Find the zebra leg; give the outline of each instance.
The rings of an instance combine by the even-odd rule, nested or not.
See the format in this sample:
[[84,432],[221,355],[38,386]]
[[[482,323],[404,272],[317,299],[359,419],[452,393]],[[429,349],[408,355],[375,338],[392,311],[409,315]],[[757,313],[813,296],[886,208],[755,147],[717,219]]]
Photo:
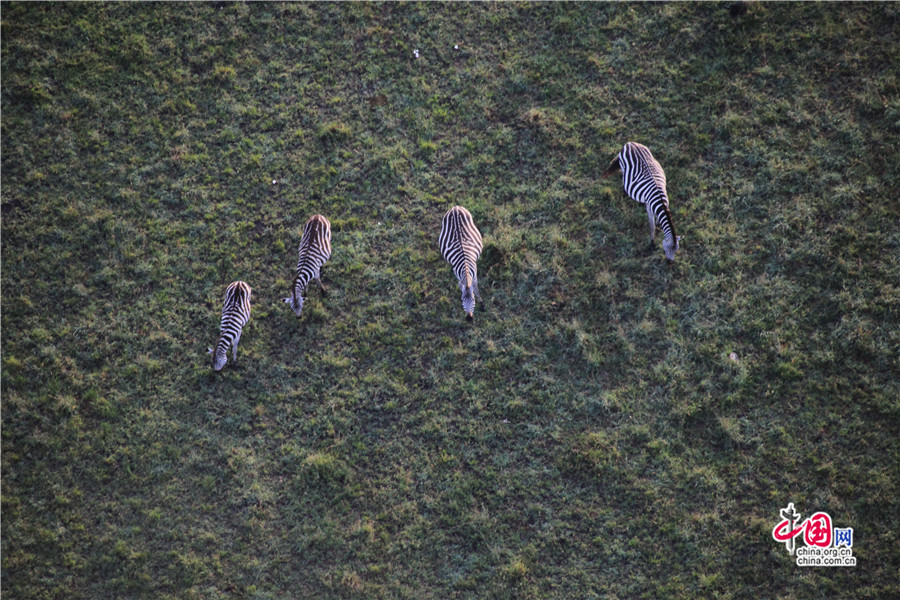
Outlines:
[[238,332],[233,342],[232,349],[233,361],[236,362],[236,358],[238,345],[241,335],[241,331],[238,331]]
[[320,266],[314,277],[314,278],[318,285],[323,296],[327,296],[327,290],[321,280],[322,273],[323,267]]
[[655,220],[655,216],[649,203],[645,204],[648,215],[649,222],[650,228],[650,247],[653,247],[655,239],[655,231],[656,227]]
[[479,303],[483,305],[483,301],[480,295],[477,280],[473,283],[473,290],[475,298],[477,299]]
[[320,277],[318,277],[315,279],[319,286],[323,296],[327,296],[327,289],[322,283]]

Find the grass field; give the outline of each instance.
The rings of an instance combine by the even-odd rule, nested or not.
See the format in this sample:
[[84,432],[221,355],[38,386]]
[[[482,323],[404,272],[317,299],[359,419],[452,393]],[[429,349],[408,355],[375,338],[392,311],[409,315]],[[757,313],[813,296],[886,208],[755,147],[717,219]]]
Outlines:
[[[900,595],[900,36],[900,3],[753,3],[734,16],[728,3],[248,4],[2,3],[2,591],[4,600],[74,598],[567,598],[752,599],[891,598]],[[675,225],[684,240],[675,265],[666,265],[659,242],[648,250],[646,212],[623,193],[620,179],[598,177],[628,139],[647,144],[666,170]],[[789,501],[804,516],[828,511],[837,527],[853,527],[857,567],[800,568],[770,533]],[[455,203],[469,208],[485,239],[478,275],[485,308],[466,324],[454,275],[437,250],[440,218]],[[334,253],[323,272],[327,298],[313,285],[301,320],[285,306],[303,224],[316,211],[332,220]],[[236,360],[215,375],[205,349],[215,343],[224,288],[239,278],[253,286],[253,313]]]

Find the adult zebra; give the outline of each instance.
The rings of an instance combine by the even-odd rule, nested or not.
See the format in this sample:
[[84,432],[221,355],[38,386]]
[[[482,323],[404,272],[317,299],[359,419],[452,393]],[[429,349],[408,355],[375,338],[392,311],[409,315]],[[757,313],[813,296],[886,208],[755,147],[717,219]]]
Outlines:
[[453,267],[462,295],[462,304],[468,321],[473,321],[473,315],[475,298],[482,302],[478,289],[477,270],[476,262],[482,250],[482,238],[468,210],[461,206],[454,206],[443,217],[439,243],[442,256]]
[[633,142],[628,142],[601,176],[605,179],[621,169],[624,189],[629,196],[646,207],[651,231],[650,246],[654,244],[656,226],[660,227],[664,235],[663,248],[666,258],[670,263],[674,261],[676,251],[680,249],[681,235],[676,237],[666,189],[666,177],[664,171],[646,146]]
[[236,362],[237,349],[243,328],[250,319],[251,311],[250,299],[251,295],[251,287],[243,281],[232,282],[227,288],[222,313],[220,328],[220,335],[214,349],[208,347],[208,353],[213,355],[213,362],[214,370],[218,372],[223,368],[227,361],[227,351],[231,346],[233,358]]
[[299,319],[305,298],[301,295],[305,292],[309,281],[314,278],[324,295],[327,291],[321,280],[321,271],[323,264],[331,257],[331,230],[329,221],[323,215],[317,214],[309,218],[305,225],[298,252],[299,258],[294,279],[292,285],[290,297],[284,298],[284,302],[288,303]]

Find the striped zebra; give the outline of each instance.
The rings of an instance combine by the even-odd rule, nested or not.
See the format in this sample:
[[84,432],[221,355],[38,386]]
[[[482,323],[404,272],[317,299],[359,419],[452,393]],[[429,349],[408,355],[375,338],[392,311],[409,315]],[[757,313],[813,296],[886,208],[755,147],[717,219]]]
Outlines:
[[291,296],[283,299],[289,305],[299,319],[305,299],[303,295],[310,280],[315,279],[324,295],[327,291],[321,280],[321,271],[323,264],[331,257],[331,230],[329,221],[323,215],[317,214],[309,218],[305,225],[298,252],[299,258],[291,290]]
[[475,298],[482,302],[478,289],[477,270],[476,262],[482,252],[482,237],[474,223],[472,216],[468,210],[461,206],[454,206],[443,217],[439,243],[442,256],[453,267],[462,295],[462,304],[468,321],[472,321],[474,308]]
[[663,248],[666,258],[670,263],[674,261],[676,251],[680,249],[681,236],[676,236],[666,190],[666,176],[660,164],[656,161],[647,147],[636,142],[628,142],[610,164],[601,177],[606,178],[618,171],[622,172],[624,189],[629,196],[646,207],[651,232],[650,245],[654,244],[656,227],[659,226],[664,235]]
[[227,361],[227,351],[231,346],[233,358],[236,362],[237,349],[243,328],[250,319],[251,311],[250,299],[251,295],[251,287],[243,281],[235,281],[227,287],[220,326],[220,335],[214,349],[208,347],[208,354],[212,354],[214,370],[218,372],[223,368]]

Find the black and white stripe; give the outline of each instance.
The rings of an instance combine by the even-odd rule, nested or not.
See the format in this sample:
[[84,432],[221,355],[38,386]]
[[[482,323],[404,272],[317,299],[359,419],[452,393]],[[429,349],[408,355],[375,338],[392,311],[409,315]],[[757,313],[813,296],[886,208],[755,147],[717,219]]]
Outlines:
[[322,266],[331,257],[331,230],[329,221],[323,215],[317,214],[309,218],[305,225],[299,248],[299,258],[294,279],[292,285],[290,297],[284,298],[284,302],[288,303],[299,319],[305,299],[303,295],[310,280],[315,280],[319,285],[324,295],[326,290],[320,279]]
[[441,254],[445,260],[450,263],[458,280],[460,289],[462,293],[462,304],[468,320],[472,321],[475,298],[482,302],[478,289],[477,268],[476,262],[482,252],[482,238],[469,211],[461,206],[455,206],[447,212],[443,218],[439,242]]
[[213,355],[213,364],[215,371],[220,371],[227,362],[227,351],[231,346],[233,359],[236,360],[237,349],[243,328],[250,319],[251,311],[250,299],[251,289],[249,285],[242,281],[236,281],[229,285],[226,291],[220,326],[220,334],[215,349],[209,348],[208,353]]
[[646,207],[651,231],[650,242],[652,247],[655,237],[655,232],[657,225],[664,234],[663,245],[665,256],[670,262],[674,260],[676,251],[680,248],[681,236],[676,237],[666,189],[666,177],[664,171],[646,146],[633,142],[628,142],[602,175],[604,179],[619,170],[622,172],[624,189],[629,196]]

